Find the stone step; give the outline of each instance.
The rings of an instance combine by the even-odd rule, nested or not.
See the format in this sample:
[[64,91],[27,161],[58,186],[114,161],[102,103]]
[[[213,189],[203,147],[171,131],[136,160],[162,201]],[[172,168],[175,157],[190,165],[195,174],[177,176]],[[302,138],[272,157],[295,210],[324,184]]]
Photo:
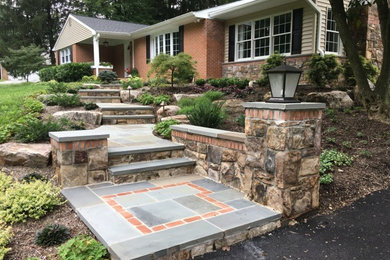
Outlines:
[[183,145],[169,142],[161,144],[145,145],[126,147],[117,147],[108,149],[109,163],[110,166],[128,164],[136,162],[145,161],[165,159],[172,158],[176,158],[183,157],[184,151],[185,146]]
[[155,123],[155,116],[153,115],[147,114],[145,115],[103,115],[103,124],[150,124]]
[[154,179],[161,177],[166,177],[176,175],[180,175],[191,174],[196,163],[195,161],[188,158],[169,158],[167,159],[155,160],[149,161],[137,162],[129,164],[109,167],[108,171],[110,176],[111,180],[116,183],[131,182],[136,182],[141,180],[145,180]]
[[79,92],[79,96],[84,96],[93,97],[97,96],[110,97],[116,96],[114,97],[120,97],[120,90],[110,89],[80,89]]
[[120,96],[111,96],[113,97],[105,96],[81,96],[80,99],[82,102],[87,103],[120,103],[121,101],[121,100]]
[[96,104],[98,105],[104,116],[105,115],[133,115],[150,114],[154,114],[154,107],[152,106],[146,106],[133,104],[115,103],[109,104],[111,103],[100,103]]

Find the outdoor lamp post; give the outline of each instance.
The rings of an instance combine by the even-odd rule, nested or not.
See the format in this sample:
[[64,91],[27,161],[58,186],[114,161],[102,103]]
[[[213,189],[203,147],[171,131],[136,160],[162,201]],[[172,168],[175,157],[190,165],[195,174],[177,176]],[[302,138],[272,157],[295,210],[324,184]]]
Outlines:
[[294,97],[298,83],[302,73],[302,70],[296,68],[283,63],[283,64],[267,71],[270,83],[272,96],[267,102],[274,103],[301,103],[297,100]]
[[132,87],[130,86],[129,85],[127,89],[129,93],[129,103],[132,103],[131,94]]

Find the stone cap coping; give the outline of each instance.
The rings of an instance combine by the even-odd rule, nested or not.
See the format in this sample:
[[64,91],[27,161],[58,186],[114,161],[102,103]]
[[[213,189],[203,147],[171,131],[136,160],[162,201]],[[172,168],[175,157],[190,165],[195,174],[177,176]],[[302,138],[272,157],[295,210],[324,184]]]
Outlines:
[[324,103],[307,102],[295,103],[278,103],[258,102],[248,102],[241,104],[246,108],[260,109],[279,110],[287,111],[290,110],[322,110],[326,108],[326,104]]
[[101,133],[98,132],[93,130],[81,130],[77,131],[65,131],[53,132],[49,132],[49,137],[53,139],[58,142],[69,142],[78,141],[95,140],[108,139],[110,135],[109,134]]
[[172,124],[171,129],[176,131],[194,134],[206,136],[216,138],[222,139],[239,142],[245,142],[246,137],[245,133],[243,133],[228,131],[217,129],[210,128],[191,125],[185,124],[181,124],[183,125],[173,125]]

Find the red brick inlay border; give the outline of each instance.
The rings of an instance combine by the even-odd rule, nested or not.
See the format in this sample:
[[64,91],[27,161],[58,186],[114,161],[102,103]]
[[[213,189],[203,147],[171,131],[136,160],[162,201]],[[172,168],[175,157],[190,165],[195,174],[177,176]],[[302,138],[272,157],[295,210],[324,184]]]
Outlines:
[[[183,183],[172,184],[155,187],[144,189],[101,196],[105,202],[124,218],[125,218],[127,222],[137,228],[141,233],[145,235],[153,232],[157,232],[189,223],[206,219],[222,214],[234,211],[235,209],[223,203],[208,196],[213,192],[195,184],[188,182],[181,182]],[[113,199],[116,197],[124,196],[128,195],[163,189],[186,185],[192,188],[199,190],[199,193],[194,195],[211,203],[221,209],[214,211],[210,212],[200,215],[196,215],[183,219],[176,220],[172,222],[159,225],[152,227],[148,227],[139,219],[126,210],[118,203]]]
[[323,111],[321,110],[310,110],[288,111],[270,110],[260,109],[246,109],[245,112],[245,116],[249,118],[255,118],[267,120],[279,120],[290,121],[305,120],[322,119],[323,115]]
[[188,140],[195,141],[208,144],[212,144],[213,145],[231,149],[243,151],[246,151],[246,147],[245,143],[223,139],[194,134],[182,132],[174,130],[172,130],[172,136]]

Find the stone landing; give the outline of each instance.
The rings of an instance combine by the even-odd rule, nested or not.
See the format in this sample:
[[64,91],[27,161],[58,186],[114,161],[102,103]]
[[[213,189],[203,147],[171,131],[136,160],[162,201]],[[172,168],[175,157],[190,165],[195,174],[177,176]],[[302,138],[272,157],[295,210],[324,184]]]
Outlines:
[[64,189],[63,194],[84,222],[108,249],[114,259],[143,259],[170,258],[185,259],[197,256],[262,234],[278,227],[280,214],[270,209],[245,199],[243,194],[213,181],[198,176],[190,175],[137,183],[116,185],[109,182],[79,187]]

